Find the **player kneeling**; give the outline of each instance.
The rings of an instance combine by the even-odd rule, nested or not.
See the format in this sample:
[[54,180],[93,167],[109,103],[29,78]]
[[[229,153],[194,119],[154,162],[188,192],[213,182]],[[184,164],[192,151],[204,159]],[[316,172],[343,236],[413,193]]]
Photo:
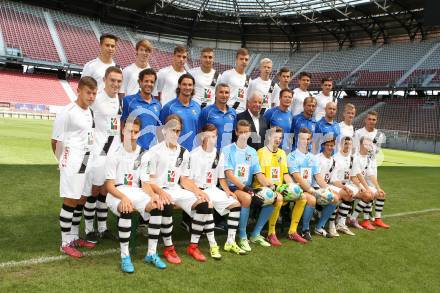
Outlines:
[[367,137],[362,137],[360,141],[359,155],[355,157],[355,168],[357,176],[367,191],[371,193],[372,197],[375,202],[375,219],[370,219],[373,202],[369,202],[359,201],[355,210],[350,217],[349,223],[356,226],[359,213],[364,212],[364,221],[359,225],[363,228],[369,230],[375,230],[375,226],[388,229],[390,226],[384,223],[381,218],[385,200],[386,193],[380,187],[377,177],[377,167],[374,158],[372,158],[371,153],[373,149],[373,141]]
[[[307,201],[303,195],[303,191],[298,185],[294,183],[288,172],[286,153],[279,147],[282,142],[283,134],[282,128],[276,126],[266,132],[267,140],[267,144],[262,148],[257,151],[260,165],[263,173],[267,179],[277,186],[277,197],[274,210],[269,220],[267,241],[273,246],[278,246],[282,245],[276,235],[276,225],[280,212],[282,206],[293,201],[294,205],[292,211],[291,222],[288,234],[288,239],[296,241],[300,243],[308,242],[297,233],[297,227],[300,220]],[[254,182],[254,186],[259,187],[258,182]]]
[[237,122],[236,128],[237,142],[226,146],[223,150],[225,157],[225,174],[228,181],[229,189],[233,191],[242,206],[241,211],[239,225],[239,245],[241,249],[247,252],[251,251],[246,230],[249,217],[251,203],[257,207],[262,207],[256,224],[250,238],[251,242],[259,244],[265,247],[272,246],[259,234],[273,212],[274,193],[266,188],[260,189],[255,193],[251,186],[254,175],[261,186],[274,189],[274,185],[268,181],[261,171],[256,150],[246,144],[251,132],[251,127],[249,122],[245,120],[241,120]]
[[340,188],[347,188],[352,192],[346,194],[349,195],[341,199],[338,210],[338,217],[335,225],[334,221],[329,223],[329,232],[334,233],[333,229],[341,233],[353,236],[356,235],[346,226],[346,220],[354,200],[358,199],[367,202],[371,201],[371,195],[362,185],[357,176],[362,176],[362,174],[355,174],[356,170],[354,168],[354,155],[352,155],[352,149],[353,143],[352,138],[347,136],[347,137],[342,138],[339,149],[339,152],[335,154],[334,158],[335,162],[335,170],[331,179],[333,185]]
[[[187,249],[187,254],[191,256],[198,261],[206,261],[206,257],[199,250],[198,245],[200,237],[205,229],[211,249],[211,255],[215,258],[220,258],[219,250],[214,237],[212,208],[209,207],[209,196],[202,190],[189,178],[191,169],[189,152],[177,143],[181,131],[184,126],[181,119],[178,115],[172,114],[167,117],[163,131],[164,141],[152,147],[149,151],[152,182],[156,183],[159,187],[165,189],[169,196],[163,200],[172,202],[181,208],[192,217],[191,230],[191,242]],[[177,254],[171,241],[170,235],[171,231],[162,231],[166,248],[164,252],[164,256],[169,262],[177,264],[182,262]],[[169,237],[169,241],[165,238]]]
[[133,123],[127,122],[124,127],[123,132],[123,144],[119,146],[114,155],[110,155],[106,164],[106,179],[105,186],[108,191],[106,202],[112,212],[119,217],[118,224],[119,238],[121,254],[121,271],[128,273],[133,273],[134,269],[129,252],[129,242],[131,234],[132,213],[137,210],[144,220],[149,220],[148,233],[148,249],[147,254],[144,258],[145,262],[152,263],[158,268],[162,269],[166,268],[166,264],[161,260],[156,251],[162,220],[162,213],[164,209],[164,205],[158,195],[153,190],[149,183],[149,165],[148,153],[143,153],[140,148],[136,143],[139,135],[140,127],[140,120],[135,119]]
[[[238,229],[240,216],[240,205],[235,194],[230,190],[225,179],[224,166],[224,155],[215,147],[217,142],[217,128],[212,124],[207,124],[201,130],[201,137],[202,145],[193,150],[190,157],[191,165],[191,177],[197,186],[208,194],[210,202],[216,210],[222,216],[228,214],[227,223],[227,239],[223,250],[230,251],[237,254],[245,254],[246,252],[235,243],[236,231]],[[205,233],[213,233],[214,223],[209,221],[206,225]],[[211,256],[215,258],[220,256],[216,245],[211,246]],[[223,190],[217,187],[218,182]]]

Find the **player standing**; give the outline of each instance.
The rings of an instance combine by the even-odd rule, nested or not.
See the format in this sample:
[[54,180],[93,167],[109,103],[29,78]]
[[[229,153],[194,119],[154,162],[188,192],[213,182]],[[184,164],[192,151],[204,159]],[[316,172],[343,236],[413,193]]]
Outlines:
[[187,61],[187,56],[188,52],[186,48],[181,46],[177,46],[174,50],[172,62],[170,66],[160,69],[157,74],[157,81],[153,92],[153,96],[155,97],[164,105],[176,97],[176,90],[180,76],[186,73],[185,67],[184,67]]
[[308,97],[311,95],[310,94],[308,90],[311,80],[312,77],[310,73],[306,72],[300,72],[298,78],[298,83],[299,87],[294,89],[294,93],[295,99],[293,102],[291,109],[294,116],[299,114],[304,111],[303,104],[304,100]]
[[327,77],[328,78],[323,78],[321,81],[321,89],[322,89],[321,93],[317,94],[315,97],[317,100],[317,106],[314,115],[315,120],[318,121],[323,117],[325,116],[325,109],[328,103],[331,102],[335,102],[337,105],[337,99],[332,98],[331,92],[333,88],[333,81],[331,78]]
[[272,103],[271,107],[278,106],[280,103],[279,99],[280,95],[280,91],[284,89],[289,89],[289,84],[292,78],[292,73],[288,68],[284,67],[282,67],[279,71],[277,75],[278,79],[278,84],[275,84],[275,86],[272,95]]
[[100,47],[100,51],[98,57],[88,62],[84,65],[81,77],[87,76],[91,76],[97,81],[98,85],[98,92],[104,88],[104,77],[106,69],[111,66],[115,66],[115,63],[113,59],[116,51],[116,46],[119,38],[114,35],[110,34],[102,34],[99,39]]
[[59,161],[60,179],[60,195],[63,199],[63,204],[60,213],[59,221],[61,230],[61,242],[60,251],[72,257],[79,258],[83,256],[82,252],[76,249],[76,246],[93,248],[95,244],[82,240],[71,234],[72,224],[79,225],[83,208],[79,203],[84,190],[85,183],[88,170],[88,162],[93,145],[93,132],[94,124],[92,112],[89,107],[95,100],[97,89],[97,82],[91,77],[86,76],[80,79],[77,90],[77,100],[67,105],[58,113],[54,123],[51,144],[53,152]]
[[[303,127],[307,129],[311,132],[312,136],[316,129],[316,121],[313,117],[313,114],[316,108],[317,103],[316,98],[312,97],[308,97],[304,99],[303,104],[304,111],[301,113],[293,117],[292,122],[291,130],[290,132],[294,134],[294,138],[292,150],[296,149],[300,131]],[[312,150],[312,145],[309,143],[309,150]],[[295,101],[297,98],[295,95]]]
[[347,103],[344,107],[343,117],[343,121],[339,122],[339,127],[341,131],[341,137],[349,137],[353,138],[354,137],[354,133],[353,120],[356,114],[356,109],[354,105],[350,103]]
[[250,81],[247,93],[247,100],[252,92],[257,91],[262,93],[263,100],[262,103],[262,113],[263,113],[270,108],[273,102],[272,99],[272,95],[276,82],[270,79],[270,75],[272,72],[273,64],[271,59],[267,58],[263,58],[260,62],[259,70],[260,76]]
[[139,88],[139,74],[142,70],[150,68],[149,59],[152,52],[153,48],[152,44],[146,39],[142,39],[136,43],[135,49],[136,53],[136,57],[135,62],[129,65],[123,69],[123,83],[120,92],[121,97],[138,94]]
[[201,66],[199,67],[193,68],[187,72],[194,77],[195,81],[195,93],[193,99],[203,108],[210,105],[214,103],[214,93],[217,83],[218,78],[220,74],[213,68],[214,60],[214,52],[212,48],[203,48],[201,51],[201,58],[200,56]]
[[245,71],[247,66],[249,62],[249,51],[245,48],[241,48],[237,50],[235,63],[236,64],[235,68],[226,71],[222,73],[218,81],[220,83],[224,83],[230,86],[230,97],[228,105],[232,107],[239,113],[240,113],[246,110],[246,103],[247,91],[249,84],[249,76],[247,76]]
[[336,103],[331,101],[326,104],[325,109],[325,116],[320,119],[316,124],[315,133],[320,135],[315,135],[316,140],[319,146],[321,145],[320,141],[325,141],[325,137],[332,137],[336,140],[340,135],[340,130],[338,122],[335,120],[337,108]]

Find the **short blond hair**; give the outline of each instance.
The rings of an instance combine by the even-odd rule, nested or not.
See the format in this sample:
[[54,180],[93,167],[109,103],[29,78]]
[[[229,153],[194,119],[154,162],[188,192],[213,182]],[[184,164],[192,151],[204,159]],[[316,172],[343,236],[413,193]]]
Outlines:
[[264,64],[271,63],[273,64],[272,60],[268,58],[263,58],[262,60],[261,58],[260,65],[260,66]]

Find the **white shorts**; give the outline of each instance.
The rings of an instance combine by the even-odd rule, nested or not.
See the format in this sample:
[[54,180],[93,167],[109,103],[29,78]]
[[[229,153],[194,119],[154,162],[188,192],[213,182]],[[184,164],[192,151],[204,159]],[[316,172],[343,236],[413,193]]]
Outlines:
[[177,187],[175,188],[171,189],[164,189],[164,191],[168,193],[171,197],[173,203],[185,211],[188,215],[192,216],[192,207],[193,205],[198,199],[195,194],[187,190]]
[[359,192],[359,188],[356,186],[352,184],[348,183],[344,185],[348,188],[348,189],[352,191],[353,195],[353,198],[357,198],[356,196]]
[[234,198],[229,196],[222,190],[216,187],[211,187],[213,188],[208,188],[204,190],[208,195],[215,209],[219,214],[223,216],[229,212],[227,208],[228,207],[233,204],[235,204],[240,203]]
[[[149,213],[145,211],[145,208],[149,203],[151,199],[141,188],[133,187],[125,185],[117,186],[117,189],[129,198],[132,203],[134,210],[138,211],[142,217],[146,222],[149,218]],[[106,202],[109,208],[115,215],[120,216],[120,212],[118,211],[118,207],[121,201],[117,198],[108,193],[106,198]]]
[[328,185],[328,188],[332,191],[338,193],[341,191],[341,188],[338,187],[333,185]]
[[377,192],[377,190],[374,186],[370,185],[369,184],[369,189],[370,189],[373,196],[375,199]]
[[88,197],[92,195],[92,187],[93,185],[97,186],[101,186],[104,185],[105,181],[105,176],[106,172],[105,167],[107,159],[107,156],[95,156],[90,164],[90,170],[87,174],[87,176],[84,188],[84,196]]
[[83,194],[87,176],[90,171],[90,164],[88,163],[91,159],[90,155],[85,169],[83,173],[79,173],[81,167],[83,163],[85,155],[85,152],[83,152],[66,148],[63,153],[60,159],[59,165],[60,175],[60,197],[67,198],[76,199],[80,199]]

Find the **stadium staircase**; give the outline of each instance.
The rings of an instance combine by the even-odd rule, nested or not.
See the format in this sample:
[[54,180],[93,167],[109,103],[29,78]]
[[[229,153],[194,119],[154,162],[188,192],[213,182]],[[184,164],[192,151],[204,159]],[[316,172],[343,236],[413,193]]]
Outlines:
[[68,63],[63,46],[62,45],[59,36],[52,18],[49,12],[44,10],[43,14],[50,33],[57,52],[58,54],[59,59],[64,63]]

